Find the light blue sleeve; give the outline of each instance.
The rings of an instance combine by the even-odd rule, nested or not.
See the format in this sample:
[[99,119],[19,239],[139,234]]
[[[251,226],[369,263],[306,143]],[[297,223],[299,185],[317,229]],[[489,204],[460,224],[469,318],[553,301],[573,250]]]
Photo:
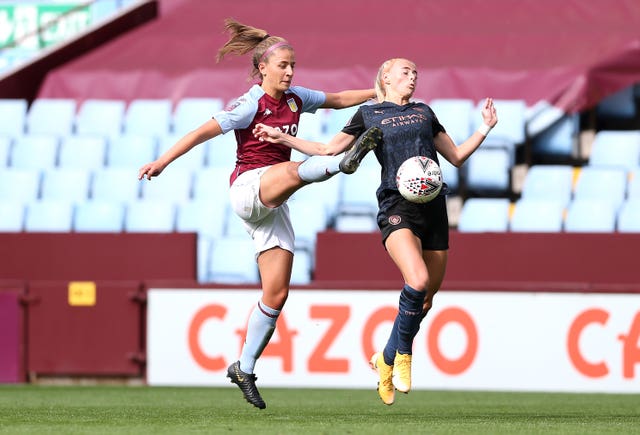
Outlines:
[[223,133],[226,133],[232,130],[247,128],[251,123],[254,118],[258,108],[257,100],[251,91],[240,97],[232,103],[230,107],[222,111],[216,113],[212,116],[219,123]]
[[314,113],[326,100],[326,96],[324,92],[320,91],[313,90],[298,86],[291,86],[290,91],[294,93],[300,97],[303,103],[302,112],[307,112]]

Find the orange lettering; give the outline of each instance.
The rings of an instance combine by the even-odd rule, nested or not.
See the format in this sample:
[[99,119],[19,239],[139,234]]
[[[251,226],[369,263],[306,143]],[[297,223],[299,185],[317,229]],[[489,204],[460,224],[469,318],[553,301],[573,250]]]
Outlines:
[[350,315],[350,306],[312,306],[310,309],[310,315],[312,319],[331,319],[332,321],[326,333],[310,356],[308,363],[308,369],[310,372],[339,373],[344,373],[349,371],[349,360],[344,358],[339,358],[330,359],[325,356],[328,350],[348,320]]
[[202,326],[208,319],[213,318],[222,320],[227,312],[226,308],[219,305],[207,305],[196,312],[189,326],[188,333],[188,343],[191,354],[197,364],[206,370],[217,371],[226,368],[227,364],[223,356],[215,357],[211,357],[205,354],[202,349],[199,342],[199,333]]
[[[431,324],[427,336],[427,345],[431,357],[436,367],[443,372],[450,375],[456,375],[464,372],[471,366],[477,352],[478,344],[478,334],[474,323],[470,315],[462,309],[458,308],[449,308],[442,311],[436,315]],[[465,331],[467,338],[467,347],[464,353],[457,359],[448,359],[441,353],[438,343],[438,338],[443,328],[450,322],[455,322],[461,325]]]
[[[274,333],[278,333],[279,341],[275,341],[272,339],[263,351],[262,356],[279,357],[282,359],[282,367],[283,371],[289,373],[293,371],[293,337],[297,334],[297,330],[289,329],[287,325],[284,313],[281,313],[277,321]],[[246,332],[246,326],[245,329],[237,330],[236,332],[244,343]]]
[[368,319],[363,328],[362,344],[365,360],[368,361],[372,354],[378,351],[382,351],[384,349],[375,349],[373,339],[376,330],[380,325],[381,323],[388,322],[393,323],[397,314],[397,308],[391,307],[383,307],[373,313]]
[[621,334],[618,338],[623,342],[623,377],[629,379],[634,378],[634,365],[640,362],[640,347],[638,347],[640,336],[640,312],[638,312],[634,318],[629,332],[627,336]]
[[597,323],[605,325],[610,315],[605,311],[600,309],[590,309],[578,315],[570,327],[567,339],[568,356],[574,366],[579,372],[588,377],[602,377],[610,373],[605,362],[595,363],[591,363],[584,359],[579,348],[579,339],[584,329],[591,323]]

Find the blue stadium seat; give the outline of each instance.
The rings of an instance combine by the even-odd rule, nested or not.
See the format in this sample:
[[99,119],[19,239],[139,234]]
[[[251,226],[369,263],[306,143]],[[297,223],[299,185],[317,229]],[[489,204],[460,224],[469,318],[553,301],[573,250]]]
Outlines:
[[76,134],[81,135],[97,135],[109,138],[118,136],[121,134],[126,104],[124,100],[111,100],[87,99],[80,107],[76,116],[75,124],[76,126]]
[[564,203],[558,201],[539,198],[535,199],[521,199],[516,202],[510,222],[510,229],[514,232],[561,232],[564,218],[564,214],[565,208]]
[[608,201],[613,204],[615,211],[620,206],[626,195],[627,175],[625,170],[621,168],[584,166],[581,170],[575,186],[574,195],[574,200],[589,199],[593,199],[597,200],[602,199]]
[[619,212],[617,220],[617,231],[624,233],[633,232],[637,233],[640,232],[640,196],[635,198],[627,199],[622,205]]
[[[526,104],[524,100],[498,99],[494,99],[494,104],[498,114],[499,120],[498,124],[494,127],[483,143],[481,149],[498,148],[507,150],[509,157],[509,165],[512,166],[515,162],[515,155],[517,146],[523,144],[526,139]],[[474,131],[484,122],[480,114],[484,100],[480,100],[476,107],[476,115],[472,117],[474,124]]]
[[461,232],[507,232],[509,225],[509,215],[510,203],[508,199],[502,198],[469,198],[463,204],[458,224],[458,230]]
[[202,144],[198,145],[199,147],[206,146],[206,165],[210,167],[224,167],[230,172],[234,169],[236,162],[237,154],[236,156],[237,146],[235,135],[231,132],[217,137]]
[[224,237],[236,237],[240,238],[249,237],[248,233],[243,220],[235,213],[231,206],[227,206],[226,211]]
[[90,172],[83,169],[56,169],[43,172],[41,191],[41,200],[64,200],[76,203],[88,200],[90,187]]
[[77,105],[75,100],[69,99],[59,99],[37,98],[32,104],[28,111],[26,125],[28,134],[39,134],[56,135],[60,137],[72,135],[73,131]]
[[232,168],[214,167],[208,167],[194,173],[193,190],[193,199],[198,200],[213,201],[219,204],[224,205],[229,203],[229,184]]
[[0,116],[0,136],[17,137],[24,135],[25,131],[27,112],[27,99],[0,99],[0,112],[3,116]]
[[637,168],[640,163],[640,131],[622,131],[602,130],[596,133],[589,159],[589,166],[598,167],[615,167],[624,168],[629,171]]
[[0,168],[4,168],[9,165],[11,149],[12,141],[11,137],[5,136],[0,136]]
[[91,198],[95,200],[114,201],[127,203],[139,200],[141,187],[140,181],[137,178],[137,170],[121,168],[104,168],[93,172],[91,188]]
[[16,139],[12,147],[10,162],[10,166],[17,169],[35,169],[44,170],[54,168],[57,164],[59,148],[59,142],[57,137],[48,135],[29,135]]
[[259,283],[259,274],[257,264],[255,258],[255,250],[253,242],[250,237],[222,237],[224,238],[215,239],[212,244],[207,264],[207,281],[216,283],[229,284],[255,284]]
[[438,159],[442,174],[443,181],[446,183],[450,191],[454,193],[459,189],[460,181],[460,170],[455,166],[445,159],[445,158],[438,154]]
[[223,101],[217,98],[184,98],[179,100],[172,115],[173,121],[173,133],[178,136],[182,136],[203,124],[212,118],[214,114],[224,108]]
[[359,168],[355,173],[348,175],[339,174],[340,186],[340,194],[338,208],[338,214],[350,213],[361,214],[369,214],[376,215],[378,207],[376,191],[380,183],[380,168]]
[[106,158],[107,142],[105,138],[97,136],[68,136],[61,141],[58,162],[58,166],[62,168],[77,169],[86,169],[97,170],[104,167]]
[[306,285],[310,283],[312,279],[312,273],[314,266],[313,255],[311,251],[304,249],[299,249],[295,248],[292,271],[290,282],[293,285]]
[[531,144],[532,154],[537,157],[544,157],[568,159],[572,157],[576,149],[579,131],[579,114],[574,114],[570,115],[565,115],[531,139]]
[[25,207],[23,201],[10,201],[0,200],[0,233],[7,232],[20,232],[24,229]]
[[173,202],[158,200],[142,200],[130,203],[127,206],[125,218],[125,232],[172,232],[175,230],[176,216],[176,208]]
[[10,201],[27,202],[36,200],[39,196],[40,192],[41,172],[37,170],[19,169],[8,168],[4,169],[0,169],[0,200],[5,201]]
[[[171,167],[176,168],[183,168],[195,171],[199,170],[205,166],[206,150],[207,143],[203,143],[194,147],[184,154],[180,156],[171,163]],[[158,155],[162,155],[178,141],[182,137],[177,135],[169,135],[161,138],[160,137]]]
[[151,200],[159,200],[179,202],[185,202],[191,200],[192,188],[192,172],[187,169],[168,166],[159,177],[154,177],[150,180],[144,179],[139,182],[142,184],[141,193],[141,198]]
[[296,136],[306,140],[321,142],[327,142],[337,131],[327,134],[325,122],[329,115],[327,109],[318,109],[315,113],[305,112],[300,115],[299,130]]
[[359,106],[355,106],[353,107],[345,108],[337,110],[329,110],[326,112],[325,125],[325,134],[332,138],[336,134],[342,130],[347,123],[356,112]]
[[72,229],[73,215],[73,206],[71,202],[62,200],[42,200],[28,203],[26,208],[25,231],[32,232],[70,232]]
[[525,177],[520,198],[531,200],[535,199],[542,200],[555,200],[566,206],[571,199],[573,187],[573,168],[568,165],[535,165],[530,167]]
[[372,233],[378,231],[376,216],[370,213],[352,212],[340,212],[335,218],[333,227],[335,231],[346,233]]
[[466,168],[466,186],[472,193],[504,194],[510,190],[510,181],[511,159],[510,153],[507,149],[499,148],[481,148],[472,154],[465,164]]
[[125,209],[125,205],[119,202],[107,201],[98,201],[90,200],[76,204],[75,208],[73,228],[77,232],[122,232],[124,229]]
[[575,198],[569,205],[564,224],[565,232],[604,233],[614,232],[616,223],[616,207],[611,201],[601,198]]
[[326,209],[323,203],[315,200],[307,200],[291,199],[288,203],[291,218],[295,233],[296,239],[295,243],[297,248],[307,249],[314,253],[315,247],[317,233],[326,230],[329,224],[329,217]]
[[107,151],[106,166],[114,168],[125,168],[137,170],[145,164],[154,161],[157,156],[157,141],[153,136],[135,135],[123,135],[111,138]]
[[627,192],[628,198],[640,198],[640,167],[628,173],[628,181]]
[[326,210],[327,215],[330,220],[334,218],[338,210],[341,193],[340,194],[343,181],[348,182],[351,175],[341,175],[339,174],[327,180],[322,182],[313,183],[303,187],[297,191],[292,195],[291,200],[314,201],[322,204]]
[[223,236],[225,230],[227,213],[227,204],[219,202],[215,200],[193,200],[178,205],[176,227],[176,231],[181,232],[194,232],[202,234],[212,238],[218,238]]
[[166,99],[136,99],[131,102],[126,111],[123,128],[124,134],[137,134],[154,136],[159,138],[169,134],[171,129],[172,104],[170,100]]
[[446,129],[447,133],[453,140],[458,145],[465,141],[472,133],[472,118],[476,116],[480,116],[480,113],[475,111],[475,106],[472,100],[468,99],[458,99],[452,98],[450,99],[433,99],[429,104],[441,124]]

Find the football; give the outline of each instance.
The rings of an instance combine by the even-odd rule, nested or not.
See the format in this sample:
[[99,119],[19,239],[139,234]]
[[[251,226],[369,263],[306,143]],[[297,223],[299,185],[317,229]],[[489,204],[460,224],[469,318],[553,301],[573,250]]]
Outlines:
[[404,198],[411,202],[418,203],[425,203],[430,201],[438,195],[442,187],[442,178],[441,169],[435,161],[425,156],[415,156],[404,161],[397,171],[396,180],[396,185],[399,191]]

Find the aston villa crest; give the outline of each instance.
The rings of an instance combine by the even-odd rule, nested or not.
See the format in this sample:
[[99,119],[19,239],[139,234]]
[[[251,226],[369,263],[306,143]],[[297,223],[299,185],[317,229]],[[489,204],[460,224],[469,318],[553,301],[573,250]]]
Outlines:
[[291,98],[287,100],[287,103],[289,107],[292,112],[296,112],[298,111],[298,107],[294,99],[295,98]]

